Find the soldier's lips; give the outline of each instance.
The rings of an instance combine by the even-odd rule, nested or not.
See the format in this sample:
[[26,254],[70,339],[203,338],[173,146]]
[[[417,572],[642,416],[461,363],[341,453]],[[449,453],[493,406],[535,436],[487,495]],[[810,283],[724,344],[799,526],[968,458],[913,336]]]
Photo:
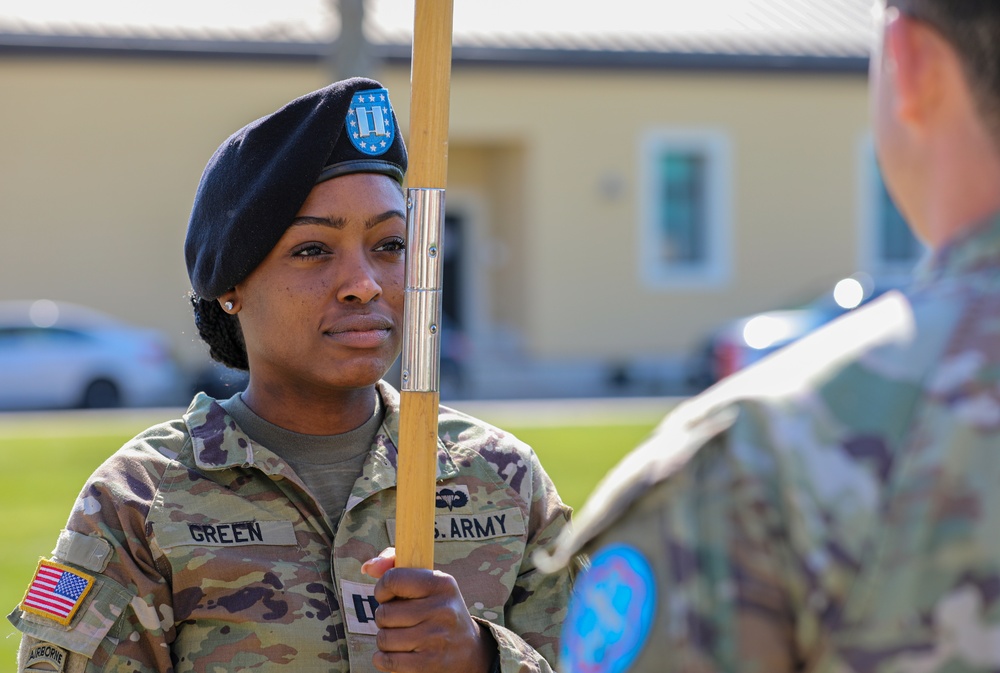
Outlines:
[[384,344],[390,337],[392,329],[392,323],[384,317],[372,315],[349,316],[341,319],[328,329],[324,331],[324,336],[343,345],[359,348],[373,348]]
[[376,329],[374,330],[332,332],[325,332],[324,336],[337,342],[343,345],[359,348],[373,348],[381,345],[388,341],[391,333],[391,329]]

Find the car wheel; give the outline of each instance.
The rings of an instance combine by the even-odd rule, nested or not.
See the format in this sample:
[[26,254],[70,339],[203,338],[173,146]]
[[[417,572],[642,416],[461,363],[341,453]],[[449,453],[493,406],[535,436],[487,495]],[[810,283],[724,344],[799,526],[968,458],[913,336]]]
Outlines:
[[85,390],[81,404],[83,408],[93,409],[100,408],[114,408],[121,406],[121,398],[120,393],[116,385],[111,381],[104,379],[99,379],[90,383]]

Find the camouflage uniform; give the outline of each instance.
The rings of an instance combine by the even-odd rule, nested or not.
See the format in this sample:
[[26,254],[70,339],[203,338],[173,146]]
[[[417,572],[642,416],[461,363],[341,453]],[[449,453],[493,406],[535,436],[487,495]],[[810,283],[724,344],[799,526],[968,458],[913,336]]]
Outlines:
[[[153,427],[125,445],[96,472],[83,489],[54,553],[54,560],[95,583],[67,627],[49,618],[15,609],[9,619],[24,634],[90,660],[86,671],[375,671],[374,580],[360,573],[362,563],[393,543],[399,396],[390,386],[379,383],[387,413],[339,524],[333,529],[300,478],[271,451],[251,443],[216,401],[199,394],[182,419]],[[456,578],[472,616],[489,626],[499,646],[502,671],[550,671],[569,592],[570,573],[549,576],[534,569],[531,552],[551,542],[571,516],[530,448],[504,432],[442,406],[439,424],[436,567]]]
[[706,671],[870,673],[1000,671],[1000,216],[935,253],[910,291],[886,295],[677,408],[646,441],[604,480],[545,566],[559,567],[581,549],[592,553],[592,567],[578,578],[569,610],[559,666],[563,671]]

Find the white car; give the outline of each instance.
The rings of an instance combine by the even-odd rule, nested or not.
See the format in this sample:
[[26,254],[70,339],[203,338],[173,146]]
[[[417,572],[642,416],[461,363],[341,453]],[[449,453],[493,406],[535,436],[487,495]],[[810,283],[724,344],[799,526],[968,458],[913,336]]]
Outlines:
[[38,301],[0,301],[0,409],[101,408],[124,406],[178,405],[184,393],[183,375],[171,354],[166,336],[156,331],[132,326],[100,312],[74,304]]

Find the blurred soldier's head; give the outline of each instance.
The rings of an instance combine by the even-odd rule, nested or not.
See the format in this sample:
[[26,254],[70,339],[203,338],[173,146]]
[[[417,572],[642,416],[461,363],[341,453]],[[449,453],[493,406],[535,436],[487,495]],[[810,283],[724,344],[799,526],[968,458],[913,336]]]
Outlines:
[[877,0],[880,36],[871,64],[873,112],[877,153],[890,191],[918,234],[929,234],[922,229],[927,218],[927,199],[935,187],[930,168],[957,158],[968,163],[983,159],[1000,161],[1000,0]]

